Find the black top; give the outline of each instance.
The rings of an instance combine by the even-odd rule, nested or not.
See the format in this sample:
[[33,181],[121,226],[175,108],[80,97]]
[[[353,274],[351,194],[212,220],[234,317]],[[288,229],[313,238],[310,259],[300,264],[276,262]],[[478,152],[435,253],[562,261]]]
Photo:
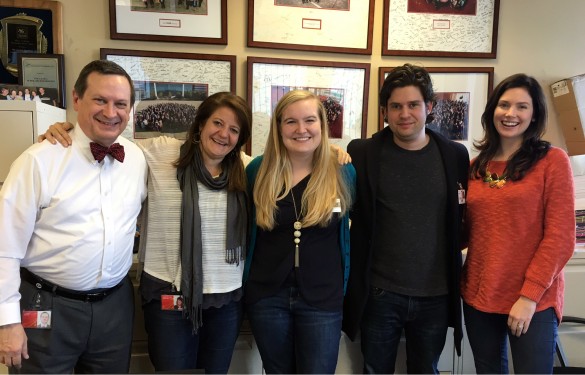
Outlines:
[[423,149],[411,151],[399,148],[389,136],[382,149],[376,205],[377,206],[373,238],[372,285],[379,288],[403,295],[422,297],[446,295],[448,291],[447,278],[446,228],[445,220],[447,196],[446,180],[440,153],[433,137]]
[[[277,202],[277,210],[275,218],[276,224],[272,230],[268,231],[258,228],[254,254],[251,264],[249,277],[245,286],[245,303],[254,303],[263,298],[269,297],[277,293],[282,287],[297,286],[302,297],[311,306],[327,310],[338,310],[342,308],[343,298],[343,272],[340,252],[338,214],[334,214],[328,226],[324,227],[314,226],[301,229],[299,248],[299,267],[295,269],[294,264],[295,245],[294,240],[294,224],[296,220],[295,209],[290,192],[286,197]],[[298,214],[301,209],[301,198],[307,186],[310,177],[309,175],[292,188]]]

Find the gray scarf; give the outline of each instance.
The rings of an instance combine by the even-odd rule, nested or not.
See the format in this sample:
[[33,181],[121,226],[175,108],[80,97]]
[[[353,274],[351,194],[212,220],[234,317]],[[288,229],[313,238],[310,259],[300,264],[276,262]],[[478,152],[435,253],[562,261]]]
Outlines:
[[[181,233],[180,245],[182,273],[181,282],[181,291],[184,298],[184,306],[183,313],[192,321],[194,334],[202,325],[202,303],[203,299],[202,286],[203,280],[201,218],[198,201],[199,197],[198,193],[197,180],[214,191],[227,188],[229,171],[224,169],[220,176],[214,180],[203,164],[200,148],[196,146],[191,164],[185,168],[177,170],[177,176],[182,192]],[[226,246],[225,262],[231,264],[237,264],[244,259],[245,253],[248,214],[246,196],[245,192],[228,191],[227,199]],[[181,157],[187,152],[187,145],[183,144],[180,151]],[[225,157],[240,157],[237,153]]]

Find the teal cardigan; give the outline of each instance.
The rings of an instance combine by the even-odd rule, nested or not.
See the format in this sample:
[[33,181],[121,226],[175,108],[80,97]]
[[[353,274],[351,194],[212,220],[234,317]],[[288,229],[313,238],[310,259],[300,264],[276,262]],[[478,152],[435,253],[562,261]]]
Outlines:
[[[340,220],[339,237],[341,255],[344,272],[343,290],[345,295],[350,269],[350,237],[349,208]],[[255,207],[252,203],[252,215],[250,235],[250,240],[244,268],[243,279],[244,283],[247,281],[254,252],[257,229],[256,218],[256,212]],[[249,196],[253,198],[253,189],[256,177],[263,158],[263,156],[259,156],[250,162],[246,169],[248,189]],[[350,189],[352,200],[353,203],[355,196],[356,172],[352,164],[346,164],[341,169],[345,179]]]

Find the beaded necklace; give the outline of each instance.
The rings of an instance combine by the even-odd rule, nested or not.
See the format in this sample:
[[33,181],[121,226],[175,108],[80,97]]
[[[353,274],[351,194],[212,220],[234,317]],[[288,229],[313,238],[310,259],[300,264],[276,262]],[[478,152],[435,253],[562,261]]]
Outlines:
[[498,176],[498,174],[489,172],[486,168],[486,172],[483,181],[489,184],[489,187],[492,188],[496,187],[500,189],[505,185],[507,181],[507,177],[506,175]]
[[296,269],[298,268],[300,263],[299,258],[299,246],[301,234],[302,225],[301,221],[302,211],[302,206],[301,211],[297,213],[297,209],[294,194],[292,188],[290,191],[292,196],[295,214],[296,220],[293,225],[294,229],[295,229],[294,233],[295,253],[294,260]]

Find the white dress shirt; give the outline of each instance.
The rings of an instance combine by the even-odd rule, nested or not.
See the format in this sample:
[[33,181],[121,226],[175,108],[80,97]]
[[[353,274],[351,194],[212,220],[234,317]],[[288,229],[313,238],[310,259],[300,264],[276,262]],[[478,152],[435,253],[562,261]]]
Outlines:
[[70,134],[74,143],[67,148],[45,142],[30,146],[13,164],[0,193],[0,325],[20,322],[19,268],[24,267],[38,276],[63,287],[80,291],[112,287],[120,283],[127,273],[132,263],[132,251],[136,226],[136,219],[146,195],[147,168],[143,153],[131,142],[121,137],[116,140],[125,147],[125,163],[119,163],[109,155],[99,164],[93,157],[89,147],[90,141],[78,125]]

